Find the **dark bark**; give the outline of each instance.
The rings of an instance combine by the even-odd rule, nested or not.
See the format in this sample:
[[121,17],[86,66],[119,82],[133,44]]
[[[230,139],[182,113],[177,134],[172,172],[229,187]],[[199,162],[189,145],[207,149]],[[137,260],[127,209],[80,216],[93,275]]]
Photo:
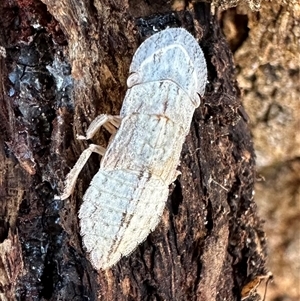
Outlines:
[[[0,279],[0,293],[4,300],[153,300],[240,300],[243,287],[252,280],[265,274],[265,239],[253,199],[254,171],[254,153],[246,115],[240,101],[240,93],[235,80],[232,55],[216,19],[210,12],[209,4],[197,3],[191,11],[171,12],[167,1],[133,1],[126,2],[110,0],[87,2],[32,0],[28,1],[2,1],[0,5],[2,47],[6,48],[6,57],[1,57],[1,159],[1,176],[0,267],[5,276]],[[181,175],[170,188],[170,195],[161,222],[155,231],[128,257],[124,258],[110,270],[97,272],[93,270],[81,245],[77,214],[83,194],[99,165],[98,156],[93,156],[81,174],[74,193],[67,201],[54,201],[53,196],[62,191],[65,176],[87,144],[76,140],[75,134],[84,132],[91,120],[100,113],[118,114],[126,89],[126,79],[131,58],[138,45],[155,30],[167,27],[185,27],[196,37],[201,39],[200,43],[206,57],[209,75],[205,96],[195,114],[192,126],[183,148],[180,167]],[[103,129],[94,142],[104,146],[109,137]]]

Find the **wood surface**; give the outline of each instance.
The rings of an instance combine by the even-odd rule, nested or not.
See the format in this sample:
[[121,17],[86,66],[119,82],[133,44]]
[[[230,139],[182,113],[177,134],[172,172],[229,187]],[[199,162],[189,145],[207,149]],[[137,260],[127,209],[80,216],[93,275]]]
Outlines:
[[[0,5],[1,37],[0,44],[5,50],[0,59],[0,151],[1,198],[0,215],[0,297],[5,300],[241,300],[242,289],[258,277],[265,274],[265,237],[254,200],[255,158],[246,112],[241,104],[241,94],[235,79],[235,68],[230,48],[221,31],[217,16],[211,13],[210,4],[198,2],[182,11],[173,12],[169,1],[119,1],[113,0],[93,1],[29,1],[2,1]],[[124,258],[111,269],[97,273],[90,264],[81,243],[77,214],[82,201],[82,196],[99,166],[99,156],[93,156],[81,174],[73,195],[65,201],[54,200],[54,195],[62,191],[65,176],[88,144],[75,139],[77,133],[82,135],[90,123],[99,113],[118,114],[126,89],[126,80],[131,59],[137,47],[148,35],[167,27],[186,27],[200,42],[208,65],[208,82],[202,103],[195,113],[192,125],[181,154],[180,176],[170,188],[170,194],[161,222],[156,230],[128,257]],[[92,141],[105,146],[110,135],[104,130]],[[253,294],[247,300],[259,300],[257,295]]]

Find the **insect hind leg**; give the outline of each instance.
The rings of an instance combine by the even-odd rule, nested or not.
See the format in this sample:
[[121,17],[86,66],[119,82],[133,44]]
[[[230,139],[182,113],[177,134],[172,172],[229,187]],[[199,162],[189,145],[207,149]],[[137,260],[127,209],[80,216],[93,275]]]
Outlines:
[[59,196],[55,196],[55,199],[58,199],[63,200],[69,197],[74,190],[77,179],[79,174],[89,158],[94,151],[102,156],[105,154],[106,150],[104,147],[93,144],[91,144],[87,149],[82,152],[76,163],[69,173],[68,174],[65,181],[64,189],[63,193]]
[[77,135],[77,139],[82,140],[86,140],[91,139],[100,128],[102,126],[109,131],[112,135],[116,133],[116,129],[120,127],[121,120],[120,116],[116,115],[116,116],[106,114],[102,114],[98,116],[97,116],[91,123],[86,132],[86,136],[81,135]]

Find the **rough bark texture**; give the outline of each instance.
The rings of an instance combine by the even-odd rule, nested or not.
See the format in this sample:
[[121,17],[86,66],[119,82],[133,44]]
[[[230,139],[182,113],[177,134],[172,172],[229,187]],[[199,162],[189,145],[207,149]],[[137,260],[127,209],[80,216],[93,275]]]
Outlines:
[[[235,78],[232,54],[222,34],[216,17],[211,14],[209,4],[197,3],[191,9],[172,13],[169,1],[116,1],[110,0],[87,2],[26,0],[28,1],[2,1],[0,5],[1,27],[0,96],[1,154],[0,169],[1,173],[0,260],[0,300],[222,300],[238,300],[247,296],[245,292],[254,280],[265,274],[265,238],[253,198],[255,172],[254,167],[254,151],[247,123],[247,115],[241,105],[240,94]],[[83,171],[72,196],[67,201],[54,201],[53,196],[61,191],[65,176],[87,144],[76,140],[74,134],[84,132],[91,120],[100,113],[118,114],[125,92],[129,65],[135,49],[148,35],[167,26],[183,26],[199,39],[207,60],[209,81],[202,104],[195,114],[193,123],[182,152],[180,169],[181,175],[172,186],[166,208],[158,228],[128,257],[109,270],[97,272],[93,270],[81,245],[77,214],[83,194],[99,165],[99,159],[95,155]],[[93,142],[104,145],[110,136],[103,129]],[[258,296],[252,290],[248,300],[257,300]]]
[[250,119],[249,123],[254,142],[257,159],[257,169],[261,180],[256,183],[256,193],[255,198],[260,210],[261,217],[266,220],[265,229],[268,239],[268,266],[274,276],[274,280],[268,288],[267,301],[274,300],[283,300],[296,301],[300,299],[300,275],[299,270],[300,256],[299,252],[300,226],[300,174],[299,170],[300,154],[300,103],[299,99],[300,91],[300,66],[299,62],[300,42],[300,4],[298,0],[280,1],[263,1],[259,13],[252,13],[240,7],[223,12],[221,16],[223,29],[234,53],[239,85],[243,91],[243,103]]

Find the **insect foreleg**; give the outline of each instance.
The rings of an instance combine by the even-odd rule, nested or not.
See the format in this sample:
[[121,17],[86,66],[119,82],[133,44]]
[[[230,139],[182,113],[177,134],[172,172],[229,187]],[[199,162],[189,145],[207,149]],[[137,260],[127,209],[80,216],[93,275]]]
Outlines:
[[86,132],[86,136],[81,135],[77,135],[77,139],[84,140],[91,139],[100,128],[102,126],[104,126],[111,134],[115,134],[116,132],[116,127],[117,129],[120,125],[121,120],[120,116],[114,116],[105,114],[101,114],[94,119],[88,128]]
[[82,169],[93,152],[95,152],[101,155],[102,157],[105,153],[106,149],[101,146],[95,145],[96,144],[91,144],[87,149],[82,152],[79,158],[76,163],[67,176],[65,182],[65,187],[63,193],[59,196],[55,196],[55,199],[59,199],[63,200],[69,197],[70,195],[73,191],[79,174]]

